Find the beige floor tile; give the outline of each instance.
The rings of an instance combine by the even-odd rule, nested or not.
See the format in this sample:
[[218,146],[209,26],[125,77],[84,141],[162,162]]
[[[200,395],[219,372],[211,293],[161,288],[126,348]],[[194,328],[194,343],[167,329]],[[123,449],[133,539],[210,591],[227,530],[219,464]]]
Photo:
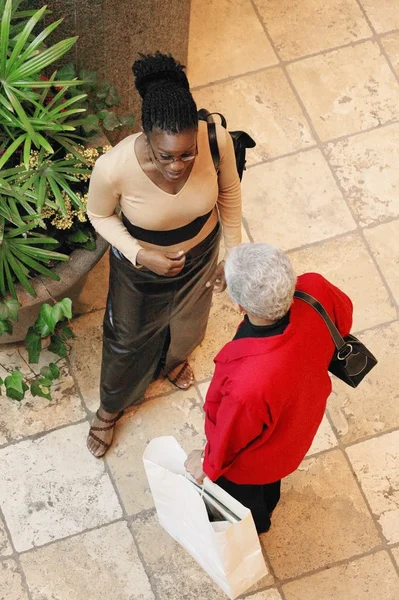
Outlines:
[[204,420],[201,401],[196,391],[192,389],[187,391],[178,391],[172,395],[149,401],[128,413],[117,425],[114,445],[107,455],[107,461],[128,514],[136,514],[142,510],[153,507],[153,502],[151,494],[143,467],[142,456],[147,445],[150,440],[159,436],[168,435],[174,436],[188,454],[191,450],[203,447],[204,439]]
[[[68,367],[65,360],[58,362],[60,377],[54,384],[52,388],[52,401],[35,396],[34,398],[28,390],[24,399],[20,402],[11,399],[4,395],[0,396],[0,444],[18,440],[24,437],[51,430],[59,426],[75,422],[86,417],[86,413],[82,407],[80,399]],[[26,365],[20,355],[17,351],[12,358],[13,367]],[[50,361],[43,360],[46,365],[59,358],[51,354]],[[32,365],[33,369],[37,370],[37,365]],[[0,373],[4,380],[5,373]]]
[[[155,582],[158,597],[164,600],[194,600],[201,599],[224,600],[226,597],[213,581],[194,560],[185,549],[173,540],[159,524],[156,515],[147,515],[136,519],[132,524],[132,529],[150,576]],[[268,586],[274,583],[273,577],[268,574],[258,585]],[[280,600],[279,596],[275,597],[269,594],[264,596],[264,600]]]
[[363,490],[373,512],[376,516],[384,535],[388,542],[393,544],[399,542],[399,430],[360,443],[348,448],[347,453]]
[[372,229],[365,229],[364,233],[380,268],[397,302],[399,303],[399,271],[398,267],[399,263],[399,219],[393,222],[381,225]]
[[273,517],[273,524],[269,533],[261,537],[276,576],[281,579],[290,578],[370,550],[380,543],[380,538],[353,476],[342,453],[336,449],[332,451],[306,460],[296,472],[283,481],[282,497]]
[[283,589],[287,600],[375,600],[379,598],[386,600],[396,600],[399,596],[399,580],[389,556],[385,551],[373,555],[364,557],[358,560],[326,570],[311,576],[284,585]]
[[386,289],[361,237],[357,234],[353,234],[304,249],[288,254],[298,275],[305,272],[319,272],[332,283],[342,289],[352,300],[354,307],[353,331],[359,331],[396,318],[396,311],[391,302]]
[[306,120],[283,72],[280,68],[274,68],[263,72],[251,74],[228,82],[213,85],[196,91],[194,95],[198,108],[204,107],[211,111],[218,111],[225,115],[230,130],[238,129],[247,131],[256,141],[256,147],[247,151],[247,164],[251,165],[255,163],[309,147],[315,143]]
[[394,32],[381,37],[381,41],[383,46],[387,53],[397,73],[399,74],[399,32]]
[[399,569],[399,547],[397,547],[392,549],[392,552],[397,564],[397,565]]
[[399,158],[399,125],[395,124],[352,137],[344,141],[329,144],[327,148],[329,159],[347,196],[349,202],[361,225],[367,225],[381,221],[387,218],[399,216],[399,200],[397,190],[399,186],[399,176],[397,166]]
[[190,363],[194,370],[195,376],[197,381],[201,381],[212,377],[214,370],[214,358],[219,352],[225,344],[231,341],[241,320],[238,310],[231,302],[226,292],[213,295],[213,303],[208,324],[205,338],[201,345],[196,348],[190,358]]
[[93,269],[89,272],[88,277],[83,290],[79,297],[74,304],[73,307],[74,314],[83,314],[95,310],[105,308],[109,282],[109,256],[107,251],[106,253]]
[[337,446],[338,444],[335,434],[326,416],[324,416],[317,433],[314,439],[311,447],[308,452],[306,456],[309,457],[320,452],[325,451]]
[[121,509],[109,477],[105,471],[103,462],[92,457],[86,448],[87,422],[55,431],[35,440],[27,440],[0,450],[0,504],[16,549],[20,552],[45,543],[77,533],[83,530],[107,523],[121,516]]
[[320,0],[257,0],[257,4],[268,31],[272,38],[280,57],[284,60],[289,60],[359,40],[371,36],[371,31],[356,0],[331,0],[327,2]]
[[8,556],[12,554],[13,552],[5,527],[5,526],[0,516],[0,557]]
[[28,600],[28,596],[23,587],[21,575],[18,571],[17,564],[12,560],[8,560],[0,562],[0,600]]
[[70,362],[72,370],[86,405],[91,411],[96,411],[99,405],[99,384],[101,364],[102,346],[102,331],[103,311],[99,311],[79,317],[72,322],[72,328],[76,336],[72,343],[72,349],[70,355]]
[[328,167],[320,151],[315,149],[294,156],[283,158],[268,164],[259,165],[249,170],[243,182],[243,211],[251,233],[255,241],[272,243],[286,250],[309,244],[354,229],[356,226]]
[[251,4],[248,0],[236,0],[232,3],[228,0],[192,0],[191,5],[188,58],[188,78],[192,87],[204,84],[269,66],[278,62],[274,52],[268,40]]
[[205,401],[206,396],[210,383],[210,381],[206,381],[208,382],[203,383],[198,386],[203,401]]
[[126,523],[119,522],[30,552],[22,555],[21,560],[33,600],[65,600],[92,600],[100,598],[107,598],[115,600],[153,600],[154,596],[131,534]]
[[379,33],[399,28],[399,6],[395,0],[385,0],[382,2],[377,2],[374,0],[361,0],[361,3],[367,14],[375,30]]
[[362,131],[382,124],[399,117],[399,86],[377,44],[369,41],[361,44],[303,60],[288,66],[288,71],[322,141],[326,141],[337,137]]
[[281,600],[281,596],[278,590],[274,588],[272,588],[262,591],[250,596],[250,600]]
[[395,323],[389,326],[383,326],[363,333],[361,339],[375,355],[379,362],[358,388],[352,389],[342,382],[335,379],[333,393],[328,402],[329,411],[334,424],[342,441],[346,444],[354,442],[367,436],[382,432],[399,426],[399,405],[398,400],[399,378],[397,355],[395,351],[399,344],[399,322]]

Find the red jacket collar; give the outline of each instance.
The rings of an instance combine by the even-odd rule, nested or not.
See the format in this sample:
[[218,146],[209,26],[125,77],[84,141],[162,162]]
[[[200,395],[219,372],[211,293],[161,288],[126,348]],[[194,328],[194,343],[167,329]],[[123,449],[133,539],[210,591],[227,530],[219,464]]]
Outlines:
[[294,326],[292,322],[292,314],[291,316],[291,321],[284,332],[284,333],[275,336],[260,338],[243,338],[231,341],[224,346],[214,359],[215,362],[226,363],[246,357],[266,354],[276,349],[290,338],[294,330]]

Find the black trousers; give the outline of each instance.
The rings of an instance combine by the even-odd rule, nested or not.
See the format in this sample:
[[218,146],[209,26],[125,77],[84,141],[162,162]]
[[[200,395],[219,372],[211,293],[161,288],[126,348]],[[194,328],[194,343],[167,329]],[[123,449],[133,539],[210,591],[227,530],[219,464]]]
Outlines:
[[110,282],[103,327],[103,351],[100,388],[101,406],[107,412],[115,413],[140,401],[147,387],[163,368],[166,374],[185,360],[204,338],[212,300],[212,289],[205,286],[217,265],[221,229],[219,223],[209,236],[188,252],[183,270],[175,277],[163,277],[145,268],[138,269],[113,247],[110,253]]
[[269,484],[261,485],[237,484],[230,481],[222,477],[215,482],[228,493],[243,505],[251,510],[251,511],[258,534],[267,532],[271,525],[271,515],[279,501],[280,497],[281,480]]

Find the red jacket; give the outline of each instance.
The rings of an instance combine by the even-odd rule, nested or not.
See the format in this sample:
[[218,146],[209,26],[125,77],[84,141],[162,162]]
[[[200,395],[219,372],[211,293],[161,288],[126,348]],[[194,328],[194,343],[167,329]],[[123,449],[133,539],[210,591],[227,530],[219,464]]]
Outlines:
[[[327,398],[331,392],[331,382],[328,372],[328,367],[335,348],[329,332],[324,322],[314,309],[299,299],[294,299],[290,314],[290,323],[282,334],[263,338],[244,338],[230,341],[215,358],[216,368],[204,403],[206,443],[203,471],[214,481],[222,475],[232,482],[240,484],[264,484],[276,481],[296,470],[309,449],[325,412]],[[317,273],[307,273],[297,279],[297,289],[310,293],[323,304],[343,336],[349,333],[352,323],[352,303],[345,294]]]

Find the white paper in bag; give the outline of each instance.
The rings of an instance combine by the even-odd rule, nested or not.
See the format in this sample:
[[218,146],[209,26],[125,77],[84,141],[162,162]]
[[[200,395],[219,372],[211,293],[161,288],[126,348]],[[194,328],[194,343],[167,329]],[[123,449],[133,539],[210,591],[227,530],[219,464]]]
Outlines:
[[227,521],[210,523],[203,499],[186,477],[184,465],[187,456],[174,437],[168,436],[152,439],[143,456],[144,465],[160,523],[169,534],[187,550],[229,598],[233,599],[246,591],[267,574],[267,570],[262,553],[259,540],[250,510],[245,507],[206,477],[205,482],[205,489],[234,513],[241,518],[240,522],[233,524]]

